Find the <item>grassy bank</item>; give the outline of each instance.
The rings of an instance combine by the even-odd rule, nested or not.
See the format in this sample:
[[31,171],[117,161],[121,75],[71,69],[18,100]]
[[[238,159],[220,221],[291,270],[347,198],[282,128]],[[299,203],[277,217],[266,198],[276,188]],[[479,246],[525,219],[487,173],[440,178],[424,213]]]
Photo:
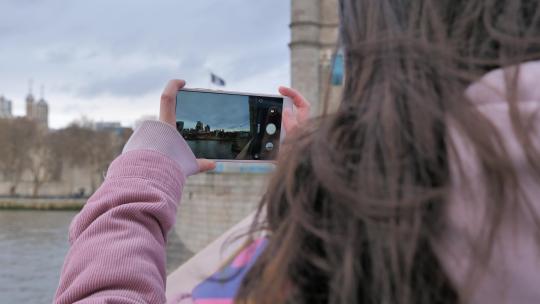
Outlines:
[[0,210],[27,210],[68,211],[77,211],[81,209],[86,201],[86,199],[54,199],[32,198],[0,198]]

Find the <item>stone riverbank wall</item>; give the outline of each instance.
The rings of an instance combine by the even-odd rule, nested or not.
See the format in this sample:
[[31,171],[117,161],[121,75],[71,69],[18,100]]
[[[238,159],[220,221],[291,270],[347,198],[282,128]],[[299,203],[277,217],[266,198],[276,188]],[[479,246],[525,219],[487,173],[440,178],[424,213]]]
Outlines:
[[86,201],[86,199],[64,198],[32,198],[10,197],[0,197],[0,210],[60,210],[64,211],[68,210],[77,211],[81,209]]
[[180,264],[202,249],[212,241],[254,211],[260,201],[265,190],[270,176],[266,173],[223,172],[218,174],[210,173],[190,177],[184,189],[182,201],[177,214],[177,222],[170,238],[177,240],[177,244],[182,244],[175,250],[170,250],[168,256],[172,263]]

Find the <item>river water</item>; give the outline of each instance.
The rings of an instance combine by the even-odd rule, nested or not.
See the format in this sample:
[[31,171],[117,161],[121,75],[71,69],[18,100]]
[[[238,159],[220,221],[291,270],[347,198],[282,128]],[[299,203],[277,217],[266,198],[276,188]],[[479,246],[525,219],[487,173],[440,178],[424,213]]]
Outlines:
[[56,289],[63,260],[68,249],[67,233],[69,224],[77,212],[19,211],[0,211],[0,303],[51,303]]
[[[60,273],[64,258],[68,250],[68,230],[70,222],[77,213],[71,211],[67,212],[53,211],[0,211],[0,303],[26,303],[43,304],[52,302],[58,283]],[[177,268],[185,259],[186,254],[191,255],[183,246],[177,236],[170,234],[167,251],[168,261],[167,268],[169,272]]]

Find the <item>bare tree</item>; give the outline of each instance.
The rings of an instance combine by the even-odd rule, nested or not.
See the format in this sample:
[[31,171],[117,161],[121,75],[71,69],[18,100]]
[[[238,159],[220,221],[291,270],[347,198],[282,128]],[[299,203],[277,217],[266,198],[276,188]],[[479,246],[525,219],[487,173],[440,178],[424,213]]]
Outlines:
[[89,142],[92,140],[94,131],[91,129],[73,124],[65,128],[58,131],[58,135],[61,139],[61,153],[63,158],[70,166],[84,168],[89,163],[89,154],[88,150],[90,146]]
[[31,149],[36,139],[38,126],[35,123],[25,118],[16,118],[14,119],[0,119],[0,169],[4,178],[10,182],[10,195],[15,195],[17,192],[17,188],[21,181],[24,173],[29,166]]
[[72,167],[87,168],[91,174],[91,191],[94,192],[102,181],[105,173],[109,165],[120,152],[123,146],[131,134],[131,130],[125,130],[120,133],[109,131],[98,131],[88,128],[92,124],[87,122],[86,124],[75,123],[60,131],[62,135],[62,144],[66,153],[63,157]]
[[92,123],[84,119],[81,123],[76,123],[57,131],[50,131],[40,128],[33,122],[24,118],[6,120],[0,119],[0,174],[11,183],[10,194],[14,195],[26,172],[31,179],[33,196],[38,196],[43,185],[52,181],[60,181],[62,174],[62,170],[66,167],[79,168],[89,171],[92,191],[93,193],[102,181],[104,173],[111,162],[120,153],[123,146],[131,134],[131,129],[119,129],[98,131],[91,129]]
[[114,159],[116,152],[115,154],[113,143],[114,139],[112,134],[108,132],[104,131],[96,131],[94,135],[90,144],[89,153],[90,160],[89,165],[91,169],[92,175],[91,184],[92,192],[94,192],[102,181],[106,171],[110,163]]
[[43,184],[60,179],[62,168],[63,149],[59,149],[62,143],[62,138],[58,134],[53,132],[51,133],[42,129],[38,129],[34,144],[30,151],[30,162],[28,168],[32,178],[32,196],[37,197],[40,189]]

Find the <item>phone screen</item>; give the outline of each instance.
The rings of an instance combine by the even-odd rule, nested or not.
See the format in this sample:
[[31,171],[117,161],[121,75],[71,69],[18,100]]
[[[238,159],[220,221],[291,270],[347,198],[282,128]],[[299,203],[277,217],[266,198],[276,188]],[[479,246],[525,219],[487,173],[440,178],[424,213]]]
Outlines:
[[283,98],[215,92],[180,90],[176,98],[176,123],[177,129],[185,139],[197,158],[203,158],[219,160],[276,160],[279,149],[281,134],[281,126],[283,107]]

